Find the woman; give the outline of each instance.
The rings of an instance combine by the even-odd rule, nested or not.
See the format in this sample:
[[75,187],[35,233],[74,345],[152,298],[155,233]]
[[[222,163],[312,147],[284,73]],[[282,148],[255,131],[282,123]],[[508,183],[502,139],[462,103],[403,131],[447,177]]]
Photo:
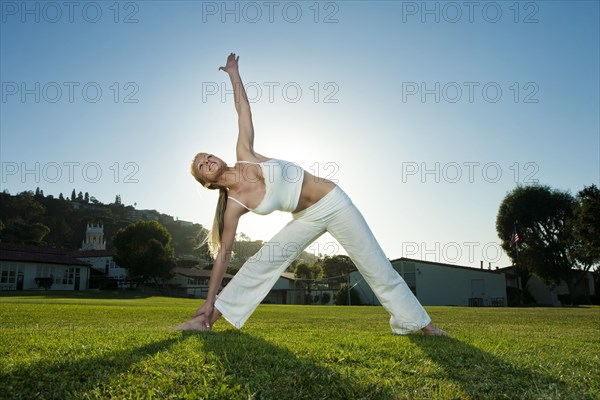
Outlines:
[[[263,156],[254,150],[254,134],[250,106],[238,70],[238,58],[231,52],[224,67],[218,68],[228,74],[234,89],[235,108],[238,114],[239,133],[236,149],[238,163],[230,167],[216,156],[206,153],[196,154],[190,172],[207,189],[218,189],[220,193],[212,234],[212,248],[216,255],[211,275],[207,299],[189,320],[174,329],[183,330],[208,331],[216,320],[222,316],[237,328],[241,328],[275,283],[280,275],[303,250],[327,230],[344,248],[391,317],[390,322],[393,333],[404,334],[419,330],[430,335],[446,335],[443,331],[431,324],[431,320],[401,277],[393,268],[358,210],[343,191],[334,182],[311,175],[296,164]],[[248,260],[217,297],[217,293],[230,260],[239,218],[250,211],[260,214],[268,214],[275,210],[292,212],[292,221],[262,247],[254,257]]]

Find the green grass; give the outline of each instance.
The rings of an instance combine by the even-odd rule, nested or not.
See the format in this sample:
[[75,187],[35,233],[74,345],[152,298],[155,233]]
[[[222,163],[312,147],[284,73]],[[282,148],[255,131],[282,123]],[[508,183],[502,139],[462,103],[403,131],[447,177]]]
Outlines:
[[552,399],[600,399],[600,307],[562,309],[536,308],[531,309],[426,307],[435,322],[452,334],[451,338],[427,337],[420,334],[393,336],[389,328],[387,313],[380,307],[344,307],[261,305],[241,331],[235,330],[224,321],[218,322],[211,333],[181,333],[165,329],[185,320],[201,302],[197,300],[134,296],[126,293],[13,293],[0,296],[0,398],[15,399],[150,399]]

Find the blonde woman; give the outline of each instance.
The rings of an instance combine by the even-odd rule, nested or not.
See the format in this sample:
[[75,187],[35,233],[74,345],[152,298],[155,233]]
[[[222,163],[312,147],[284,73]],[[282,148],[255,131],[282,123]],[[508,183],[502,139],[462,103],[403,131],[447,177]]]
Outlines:
[[[196,180],[206,188],[220,191],[210,244],[216,256],[211,275],[207,299],[188,321],[174,329],[183,330],[206,331],[222,316],[236,328],[240,329],[273,286],[281,274],[300,253],[323,233],[328,232],[342,245],[390,316],[391,329],[396,334],[406,334],[420,330],[429,335],[446,335],[443,331],[431,324],[431,319],[398,273],[394,270],[361,214],[341,188],[332,182],[312,175],[294,163],[264,156],[254,150],[254,132],[250,107],[238,69],[238,57],[231,52],[224,67],[219,68],[228,74],[234,89],[235,106],[238,116],[239,133],[236,147],[237,161],[232,167],[210,153],[198,153],[193,160],[191,171]],[[292,212],[292,220],[251,258],[219,294],[217,293],[230,260],[239,219],[248,212],[266,215],[276,210]]]

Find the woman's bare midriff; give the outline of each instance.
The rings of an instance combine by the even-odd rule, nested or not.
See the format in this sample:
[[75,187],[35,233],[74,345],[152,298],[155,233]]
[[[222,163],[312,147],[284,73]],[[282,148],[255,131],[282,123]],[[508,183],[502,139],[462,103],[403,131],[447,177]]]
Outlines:
[[315,176],[305,171],[303,181],[300,197],[297,208],[292,212],[294,213],[299,212],[307,208],[316,203],[332,190],[335,188],[336,184],[329,180]]

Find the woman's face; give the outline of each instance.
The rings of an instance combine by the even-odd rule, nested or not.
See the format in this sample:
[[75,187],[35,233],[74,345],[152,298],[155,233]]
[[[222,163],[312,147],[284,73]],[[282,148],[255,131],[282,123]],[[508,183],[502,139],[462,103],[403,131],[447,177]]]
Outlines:
[[215,156],[211,154],[207,153],[199,153],[195,158],[194,162],[194,166],[197,177],[208,184],[216,182],[226,167],[226,165],[222,160]]

